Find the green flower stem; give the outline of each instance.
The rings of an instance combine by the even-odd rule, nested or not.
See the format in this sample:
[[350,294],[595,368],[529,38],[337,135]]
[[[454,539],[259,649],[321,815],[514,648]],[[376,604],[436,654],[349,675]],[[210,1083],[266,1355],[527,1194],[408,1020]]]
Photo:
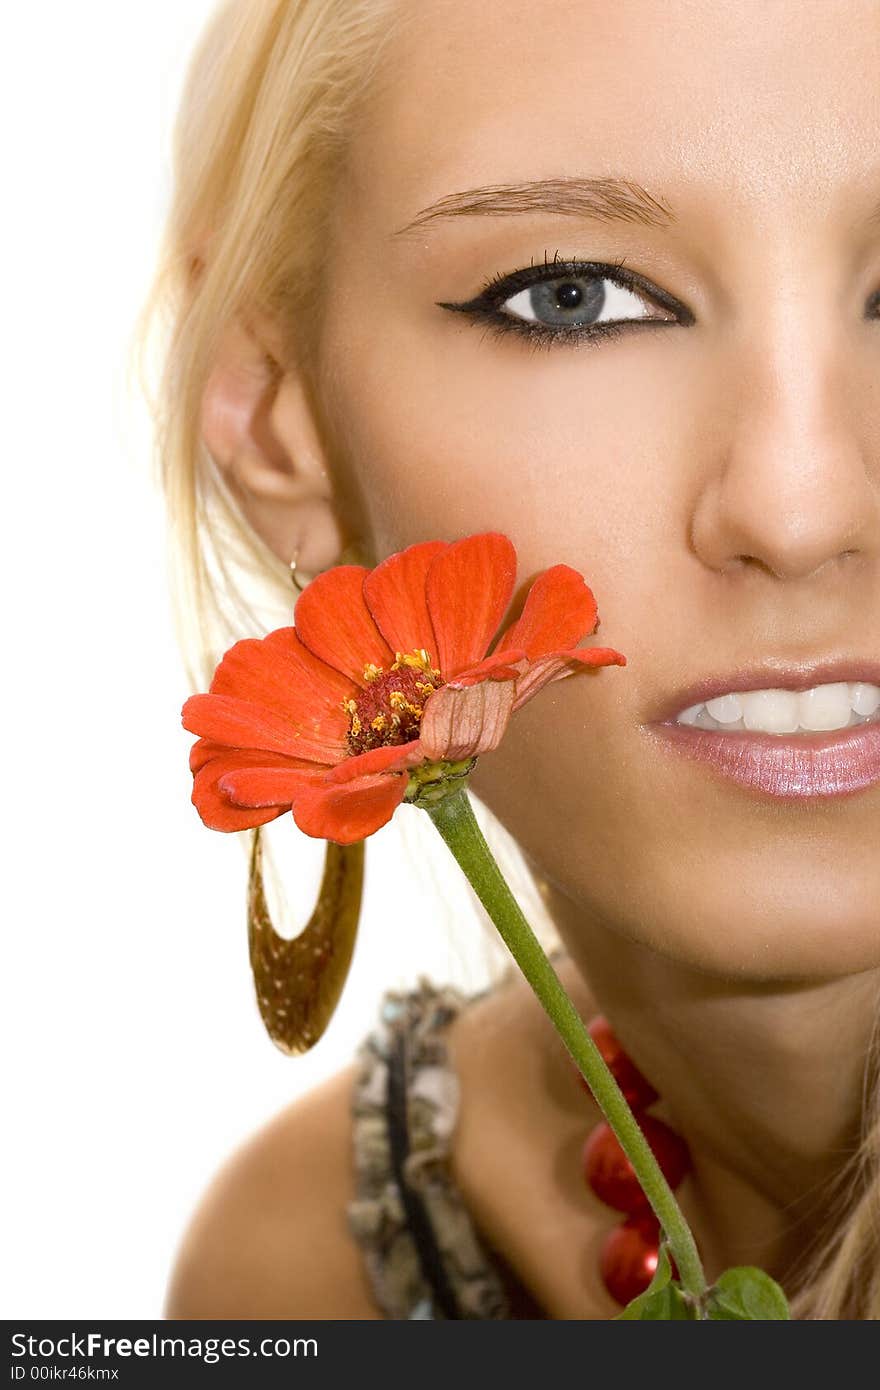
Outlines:
[[696,1299],[706,1291],[706,1280],[692,1233],[621,1090],[584,1025],[500,871],[477,822],[464,785],[446,797],[424,807],[474,889],[575,1062],[632,1165],[647,1198],[662,1226],[684,1290]]

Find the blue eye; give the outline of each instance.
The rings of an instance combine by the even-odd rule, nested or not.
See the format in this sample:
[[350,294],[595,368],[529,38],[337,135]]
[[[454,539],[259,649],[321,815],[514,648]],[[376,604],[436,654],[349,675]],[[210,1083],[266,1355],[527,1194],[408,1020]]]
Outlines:
[[612,264],[556,260],[538,267],[525,268],[492,278],[478,297],[463,303],[439,303],[439,307],[461,312],[495,332],[519,332],[538,344],[574,343],[616,336],[626,327],[693,322],[693,314],[633,271],[624,270],[622,261]]
[[501,307],[503,311],[527,321],[540,322],[545,326],[593,326],[603,322],[652,317],[644,299],[606,276],[571,276],[561,280],[541,281],[513,295]]

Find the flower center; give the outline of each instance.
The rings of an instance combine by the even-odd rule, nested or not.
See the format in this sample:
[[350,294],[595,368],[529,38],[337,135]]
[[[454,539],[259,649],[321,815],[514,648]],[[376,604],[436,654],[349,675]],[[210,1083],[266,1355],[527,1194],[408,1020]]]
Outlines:
[[368,687],[357,697],[344,700],[341,704],[349,716],[350,724],[347,739],[351,754],[359,754],[380,746],[404,744],[418,738],[425,701],[443,682],[439,669],[432,668],[429,655],[423,648],[407,653],[395,652],[395,659],[387,671],[370,663],[365,665],[363,675]]

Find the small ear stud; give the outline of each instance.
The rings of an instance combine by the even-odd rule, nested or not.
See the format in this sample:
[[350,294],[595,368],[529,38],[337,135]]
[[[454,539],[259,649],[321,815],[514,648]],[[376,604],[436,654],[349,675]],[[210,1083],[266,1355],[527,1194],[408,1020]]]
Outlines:
[[301,547],[297,546],[294,555],[289,564],[292,585],[300,594],[310,581],[298,570],[297,563]]

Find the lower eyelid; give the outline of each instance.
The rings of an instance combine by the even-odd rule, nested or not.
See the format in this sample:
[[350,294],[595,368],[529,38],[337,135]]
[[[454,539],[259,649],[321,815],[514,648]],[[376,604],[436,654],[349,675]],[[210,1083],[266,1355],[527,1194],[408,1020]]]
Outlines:
[[[469,323],[497,336],[516,336],[524,340],[547,346],[557,344],[574,346],[580,343],[600,343],[603,339],[616,337],[626,332],[682,325],[682,320],[675,318],[646,317],[627,319],[612,319],[591,324],[566,326],[545,324],[538,320],[529,320],[502,310],[472,303],[467,305],[441,304],[437,306],[463,310]],[[669,313],[665,306],[660,306],[661,312]]]
[[602,346],[605,342],[645,330],[670,326],[671,321],[647,319],[637,320],[619,320],[597,325],[570,329],[550,327],[539,323],[530,326],[528,321],[506,316],[501,319],[469,316],[468,321],[472,326],[481,328],[484,333],[500,339],[515,339],[521,346],[536,352],[551,351],[556,348],[576,350]]

